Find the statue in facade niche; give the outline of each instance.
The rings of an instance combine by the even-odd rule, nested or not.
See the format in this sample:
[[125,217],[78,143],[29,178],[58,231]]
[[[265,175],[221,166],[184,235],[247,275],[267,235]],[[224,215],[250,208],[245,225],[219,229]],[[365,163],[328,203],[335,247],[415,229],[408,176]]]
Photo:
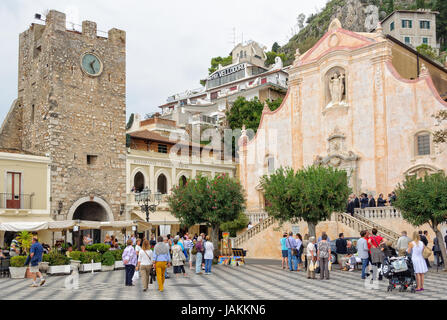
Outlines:
[[329,83],[329,87],[331,98],[331,104],[333,105],[337,105],[341,103],[343,99],[344,93],[344,78],[345,78],[344,74],[334,74],[330,79]]

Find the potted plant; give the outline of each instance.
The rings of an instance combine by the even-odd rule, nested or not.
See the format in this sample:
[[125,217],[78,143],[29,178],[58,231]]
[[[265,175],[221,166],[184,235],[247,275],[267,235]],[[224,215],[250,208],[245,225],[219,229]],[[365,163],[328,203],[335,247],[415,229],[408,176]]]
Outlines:
[[80,259],[81,262],[79,271],[85,272],[88,271],[97,271],[101,270],[101,254],[97,252],[81,252]]
[[49,274],[58,274],[62,273],[66,274],[70,274],[71,270],[70,264],[70,260],[67,256],[60,254],[56,252],[51,252],[48,254],[44,254],[43,257],[43,261],[45,262],[49,262],[49,266],[48,271]]
[[115,258],[114,270],[115,269],[124,269],[124,264],[122,260],[122,255],[124,250],[122,249],[118,250],[113,250],[109,252],[112,252]]
[[23,231],[21,232],[20,232],[16,238],[16,239],[20,244],[21,248],[24,250],[23,254],[28,254],[32,243],[32,233],[31,233],[27,231]]
[[106,251],[102,256],[101,265],[101,271],[112,271],[114,270],[115,258],[114,254],[110,251]]
[[80,251],[72,251],[70,254],[70,262],[71,270],[75,270],[75,269],[79,271],[81,262],[81,258],[82,252]]
[[106,252],[110,249],[111,246],[107,244],[100,243],[96,243],[98,244],[88,245],[86,246],[86,250],[89,251],[98,252],[102,254]]
[[27,269],[27,266],[25,266],[26,256],[13,256],[15,257],[11,257],[10,262],[10,267],[9,267],[11,278],[16,279],[21,279],[25,278],[26,273]]

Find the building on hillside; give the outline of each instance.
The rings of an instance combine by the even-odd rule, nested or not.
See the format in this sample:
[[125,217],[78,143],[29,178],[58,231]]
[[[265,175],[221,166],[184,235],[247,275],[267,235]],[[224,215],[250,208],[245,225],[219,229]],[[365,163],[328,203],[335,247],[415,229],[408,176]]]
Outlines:
[[[29,154],[38,155],[50,159],[50,180],[45,176],[40,182],[41,187],[49,185],[49,201],[42,210],[48,210],[53,221],[81,220],[113,222],[123,220],[126,201],[126,148],[125,144],[126,98],[126,36],[124,31],[111,28],[106,37],[97,35],[97,27],[95,22],[86,21],[82,22],[82,32],[66,29],[66,15],[52,9],[47,16],[44,25],[34,23],[19,36],[18,97],[12,106],[0,130],[0,147],[18,150],[23,156]],[[88,231],[98,243],[104,235],[100,230]],[[32,215],[16,215],[16,222],[27,222]],[[25,169],[24,159],[18,159],[17,173]],[[48,220],[47,215],[41,219]],[[37,195],[37,191],[29,190]]]
[[396,10],[386,17],[381,22],[384,33],[390,35],[409,46],[415,48],[423,44],[427,44],[433,48],[439,53],[439,44],[437,43],[436,30],[436,16],[440,13],[427,9],[421,9],[417,10]]
[[264,109],[256,136],[251,140],[243,133],[239,141],[240,180],[247,193],[247,214],[265,214],[265,202],[260,181],[262,175],[271,173],[280,166],[298,169],[314,164],[318,164],[346,170],[349,177],[349,183],[355,193],[365,192],[377,197],[379,193],[388,194],[408,175],[421,175],[447,170],[447,155],[446,146],[433,144],[433,132],[441,128],[433,117],[438,111],[446,109],[447,104],[440,96],[439,88],[445,88],[447,80],[447,70],[429,61],[420,61],[419,69],[409,75],[408,64],[396,60],[397,54],[412,56],[412,52],[405,46],[385,36],[380,27],[373,33],[358,33],[343,29],[339,21],[333,20],[327,33],[309,50],[301,55],[298,50],[293,66],[289,71],[289,89],[282,105],[274,112]]
[[[149,218],[152,233],[156,235],[176,234],[188,231],[192,234],[202,232],[209,234],[207,226],[203,225],[189,226],[181,226],[179,220],[170,213],[166,200],[172,188],[185,183],[188,178],[193,178],[198,175],[205,175],[211,178],[217,175],[225,173],[232,177],[236,174],[236,167],[233,161],[224,162],[214,150],[207,146],[184,141],[179,138],[175,139],[148,128],[148,120],[144,120],[139,123],[133,122],[135,131],[129,132],[130,140],[128,144],[126,167],[127,216],[127,220],[133,220],[146,221],[146,213],[142,212],[135,198],[135,194],[142,191],[146,186],[152,193],[157,192],[162,193],[162,200],[155,213],[150,213]],[[153,121],[158,124],[170,121],[159,119]]]
[[288,76],[288,67],[283,67],[281,59],[277,58],[275,64],[269,68],[265,66],[266,56],[263,47],[253,41],[243,44],[238,44],[232,51],[232,64],[218,69],[207,77],[205,87],[180,93],[169,97],[166,104],[159,106],[163,118],[176,121],[177,125],[184,128],[190,126],[207,126],[218,127],[224,124],[225,112],[240,95],[248,100],[258,97],[263,102],[268,99],[273,100],[284,97],[287,90]]

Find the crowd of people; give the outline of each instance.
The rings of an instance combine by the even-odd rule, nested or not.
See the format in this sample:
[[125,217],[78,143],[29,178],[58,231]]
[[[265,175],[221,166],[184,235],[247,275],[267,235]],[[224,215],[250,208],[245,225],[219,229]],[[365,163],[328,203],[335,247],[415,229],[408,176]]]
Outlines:
[[397,198],[394,191],[389,194],[386,200],[381,192],[376,200],[372,194],[367,195],[366,193],[362,193],[359,198],[355,194],[351,194],[348,199],[346,210],[346,212],[353,216],[356,208],[360,208],[363,209],[369,207],[377,207],[392,206],[393,202],[395,202]]
[[[331,260],[331,255],[336,254],[340,270],[344,271],[353,272],[357,264],[361,265],[361,279],[366,279],[372,271],[374,265],[379,271],[386,257],[408,256],[412,261],[417,284],[416,291],[424,291],[424,275],[431,267],[429,261],[423,255],[424,248],[428,246],[428,231],[414,232],[412,238],[408,237],[406,231],[403,231],[394,248],[392,242],[379,235],[377,229],[361,231],[357,243],[345,239],[342,232],[335,241],[336,252],[331,252],[330,239],[324,231],[317,240],[312,236],[305,235],[303,240],[300,234],[284,233],[280,241],[282,256],[282,269],[287,268],[291,271],[299,271],[303,269],[303,254],[304,256],[304,267],[307,271],[307,279],[316,279],[316,273],[320,273],[320,278],[329,280],[332,267]],[[434,238],[432,250],[434,252],[437,265],[442,265],[444,262],[442,258],[441,251],[437,238]],[[380,271],[377,275],[379,281],[383,280]],[[447,248],[447,233],[444,239]]]
[[[135,271],[140,273],[143,287],[143,291],[147,291],[149,284],[156,280],[158,284],[158,290],[163,293],[165,280],[169,277],[167,270],[171,265],[176,278],[181,274],[186,277],[185,267],[188,263],[191,270],[195,270],[195,274],[201,274],[210,275],[212,268],[212,263],[214,256],[214,247],[210,237],[203,234],[191,238],[188,233],[181,237],[178,235],[173,238],[169,235],[165,236],[158,236],[156,243],[153,237],[150,241],[146,239],[138,239],[133,236],[127,240],[126,245],[122,257],[125,268],[125,286],[134,286],[135,275]],[[192,266],[195,262],[195,267]]]

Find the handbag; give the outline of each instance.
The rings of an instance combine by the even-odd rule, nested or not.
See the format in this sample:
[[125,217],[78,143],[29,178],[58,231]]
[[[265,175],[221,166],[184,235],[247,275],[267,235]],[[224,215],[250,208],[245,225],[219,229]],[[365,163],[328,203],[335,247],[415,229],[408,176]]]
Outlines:
[[140,272],[139,271],[135,271],[133,276],[132,279],[132,283],[139,279],[140,275]]
[[432,254],[432,251],[426,246],[424,246],[423,252],[422,254],[424,258],[424,259],[428,259]]
[[313,261],[310,261],[308,268],[309,271],[312,272],[315,270],[315,265]]

